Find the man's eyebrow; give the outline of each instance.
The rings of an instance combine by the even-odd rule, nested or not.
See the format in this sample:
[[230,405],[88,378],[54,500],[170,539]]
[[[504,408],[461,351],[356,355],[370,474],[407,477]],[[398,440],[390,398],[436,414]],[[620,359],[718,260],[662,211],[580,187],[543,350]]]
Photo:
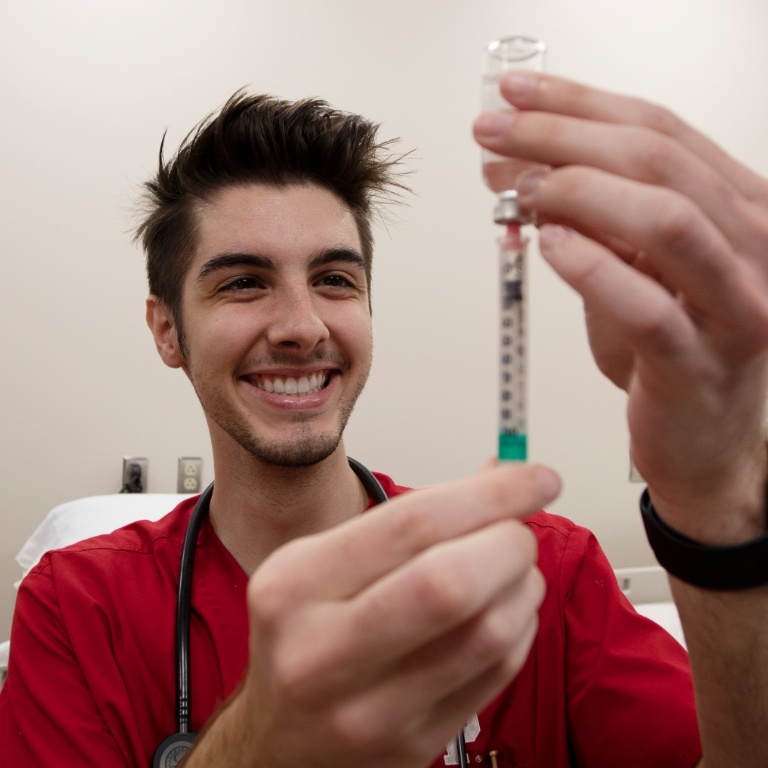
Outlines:
[[244,266],[267,270],[274,270],[276,267],[274,261],[268,257],[250,253],[224,253],[213,257],[203,264],[198,275],[198,281],[202,280],[209,275],[217,271],[234,267]]
[[[269,257],[252,253],[231,252],[217,255],[211,258],[203,264],[196,280],[201,281],[211,274],[217,271],[237,267],[249,267],[264,270],[274,271],[277,267],[275,261]],[[329,248],[321,251],[312,256],[309,262],[309,267],[313,269],[337,262],[345,262],[356,266],[364,270],[366,265],[363,257],[358,251],[348,248]]]
[[318,253],[311,258],[309,264],[310,268],[315,268],[336,262],[342,262],[354,265],[364,270],[366,266],[364,258],[358,251],[348,248],[331,248]]

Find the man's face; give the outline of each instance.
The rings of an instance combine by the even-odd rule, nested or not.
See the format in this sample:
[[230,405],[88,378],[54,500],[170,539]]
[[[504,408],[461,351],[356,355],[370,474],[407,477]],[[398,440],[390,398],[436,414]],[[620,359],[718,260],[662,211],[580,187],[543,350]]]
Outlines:
[[[183,285],[182,313],[185,349],[164,349],[155,332],[161,354],[167,363],[186,369],[209,421],[213,442],[229,450],[238,446],[263,462],[284,466],[305,466],[324,459],[336,449],[349,416],[367,378],[371,364],[372,340],[367,281],[357,228],[351,211],[332,193],[318,186],[274,187],[256,184],[224,189],[199,208],[197,216],[197,247]],[[166,338],[176,337],[173,328]]]

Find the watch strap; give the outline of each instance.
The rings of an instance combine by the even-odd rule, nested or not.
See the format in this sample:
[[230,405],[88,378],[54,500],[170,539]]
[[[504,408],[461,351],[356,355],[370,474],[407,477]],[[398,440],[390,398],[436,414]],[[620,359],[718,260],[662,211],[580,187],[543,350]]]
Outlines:
[[768,584],[768,533],[755,540],[731,546],[712,546],[703,544],[687,537],[668,526],[659,516],[653,506],[647,487],[641,496],[640,509],[649,543],[659,563],[668,573],[685,582],[704,589],[718,591],[730,591],[746,589]]

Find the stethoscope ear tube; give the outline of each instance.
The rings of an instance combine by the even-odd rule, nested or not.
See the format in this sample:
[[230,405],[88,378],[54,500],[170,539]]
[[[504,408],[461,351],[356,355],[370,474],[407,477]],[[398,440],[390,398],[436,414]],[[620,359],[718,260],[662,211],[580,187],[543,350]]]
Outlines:
[[205,490],[198,500],[189,521],[183,545],[179,570],[180,574],[177,596],[176,642],[177,668],[177,730],[179,734],[186,734],[189,730],[191,707],[189,650],[190,646],[190,626],[191,592],[195,552],[200,528],[203,521],[208,514],[214,486],[212,482]]
[[386,493],[378,480],[372,472],[360,462],[350,457],[347,457],[348,462],[376,506],[389,500]]

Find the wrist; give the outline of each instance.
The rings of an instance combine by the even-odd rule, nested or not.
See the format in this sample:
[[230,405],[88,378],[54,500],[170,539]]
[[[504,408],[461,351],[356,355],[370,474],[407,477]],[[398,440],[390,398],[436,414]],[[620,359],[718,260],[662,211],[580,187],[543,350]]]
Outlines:
[[712,496],[680,502],[672,502],[657,494],[652,487],[648,491],[653,501],[654,511],[665,524],[679,534],[704,546],[736,546],[752,541],[768,532],[768,522],[766,492],[767,483],[763,482],[760,486],[754,486],[750,492],[720,496],[716,498]]
[[763,439],[754,442],[752,449],[740,451],[739,456],[717,466],[715,461],[709,473],[699,471],[687,482],[681,479],[681,473],[665,477],[658,473],[650,473],[646,478],[654,509],[666,525],[683,535],[703,545],[720,546],[734,546],[758,538],[768,531],[768,505],[766,501],[766,490],[768,486],[768,454]]
[[211,768],[225,764],[229,768],[256,768],[255,755],[260,757],[258,765],[262,766],[267,764],[261,760],[263,751],[256,741],[254,722],[244,691],[242,683],[220,709],[208,722],[198,738],[192,751],[183,763],[191,768]]
[[768,584],[768,534],[764,523],[759,537],[733,544],[706,544],[692,539],[669,526],[658,514],[653,505],[649,491],[645,489],[641,497],[640,508],[648,540],[660,565],[671,575],[679,580],[700,588],[710,590],[741,590]]

